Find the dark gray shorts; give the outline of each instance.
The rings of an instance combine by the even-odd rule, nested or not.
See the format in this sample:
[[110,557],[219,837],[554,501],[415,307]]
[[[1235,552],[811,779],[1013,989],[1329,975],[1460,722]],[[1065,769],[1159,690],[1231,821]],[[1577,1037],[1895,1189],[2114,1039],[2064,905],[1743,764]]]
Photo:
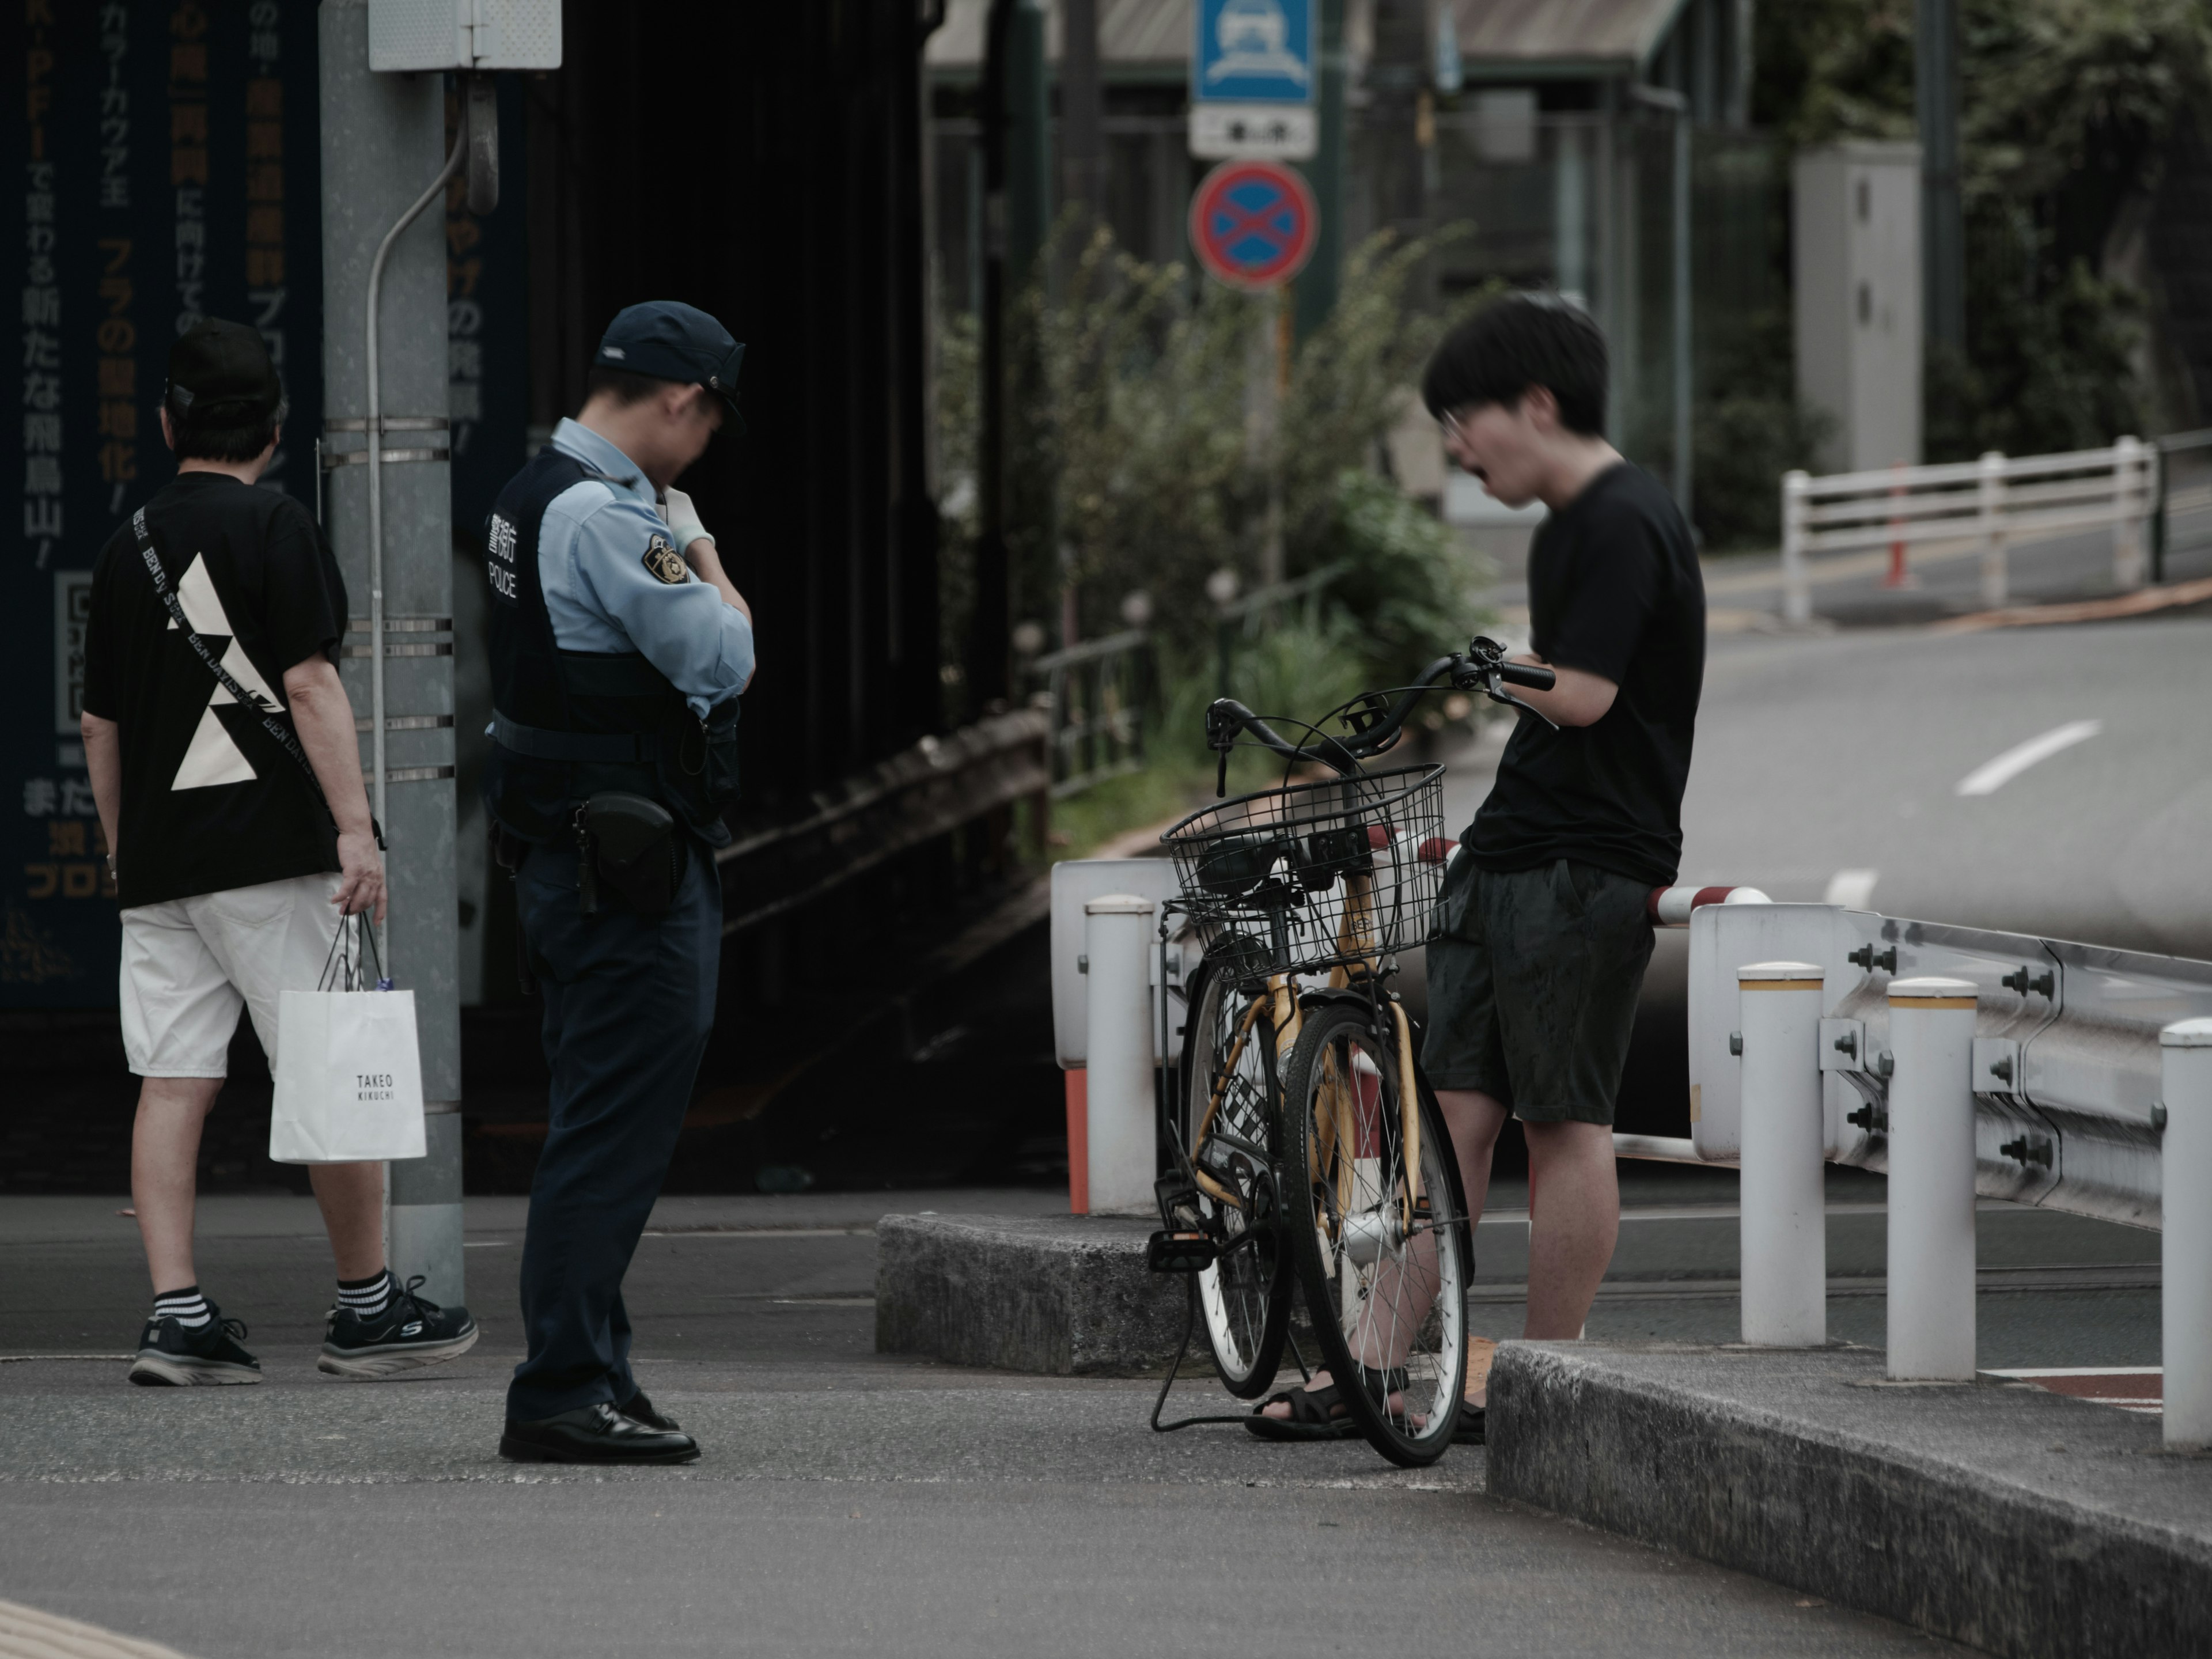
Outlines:
[[1480,870],[1463,854],[1452,859],[1438,902],[1436,935],[1427,945],[1428,1019],[1421,1061],[1432,1087],[1479,1090],[1503,1102],[1523,1121],[1612,1124],[1643,975],[1654,945],[1645,907],[1650,884],[1565,859],[1530,870],[1504,872]]

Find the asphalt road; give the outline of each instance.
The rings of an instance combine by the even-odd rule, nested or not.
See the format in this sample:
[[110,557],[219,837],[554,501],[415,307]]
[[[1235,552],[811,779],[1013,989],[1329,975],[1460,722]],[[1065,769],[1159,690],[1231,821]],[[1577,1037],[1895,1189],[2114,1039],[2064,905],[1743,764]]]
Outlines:
[[[471,1200],[468,1264],[484,1339],[464,1361],[409,1382],[340,1384],[312,1370],[329,1265],[308,1200],[226,1198],[203,1211],[201,1278],[228,1310],[247,1318],[270,1380],[254,1389],[133,1390],[114,1359],[0,1362],[0,1595],[198,1656],[641,1653],[1123,1654],[1187,1643],[1231,1654],[1332,1653],[1361,1642],[1422,1642],[1494,1655],[1888,1655],[1955,1650],[1911,1632],[1666,1552],[1650,1550],[1489,1498],[1480,1452],[1460,1449],[1427,1472],[1391,1470],[1360,1444],[1282,1449],[1225,1427],[1158,1437],[1145,1428],[1153,1385],[967,1371],[872,1352],[875,1218],[890,1207],[1040,1212],[1064,1200],[1036,1190],[666,1200],[629,1284],[644,1384],[702,1437],[708,1455],[688,1470],[580,1473],[503,1465],[494,1454],[504,1378],[521,1345],[514,1299],[521,1201]],[[0,1207],[0,1355],[118,1353],[129,1346],[146,1294],[133,1229],[113,1200],[21,1199]],[[1734,1335],[1734,1184],[1729,1172],[1632,1166],[1622,1247],[1590,1333],[1725,1340]],[[2004,1207],[1982,1214],[1984,1268],[2067,1267],[2094,1276],[2079,1309],[2051,1320],[2051,1300],[1992,1289],[1980,1300],[1985,1364],[2081,1364],[2087,1329],[2155,1348],[2154,1237]],[[1881,1182],[1840,1170],[1832,1188],[1831,1251],[1839,1336],[1878,1335]],[[1474,1326],[1494,1335],[1518,1330],[1526,1192],[1505,1182],[1481,1231]],[[1178,1393],[1191,1409],[1228,1404],[1204,1382]]]

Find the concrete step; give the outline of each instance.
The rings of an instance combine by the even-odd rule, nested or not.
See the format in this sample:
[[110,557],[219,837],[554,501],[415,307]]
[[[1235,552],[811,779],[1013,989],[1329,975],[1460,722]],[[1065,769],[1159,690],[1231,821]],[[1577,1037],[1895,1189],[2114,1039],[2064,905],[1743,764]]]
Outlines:
[[1741,1570],[1999,1654],[2033,1659],[2212,1652],[2212,1458],[2163,1453],[2158,1419],[1994,1378],[1964,1385],[1887,1384],[1881,1353],[1868,1349],[1790,1352],[1679,1345],[1509,1342],[1499,1346],[1489,1382],[1489,1491],[1647,1541]]
[[877,1352],[927,1355],[950,1363],[1054,1376],[1124,1376],[1157,1373],[1166,1366],[1182,1338],[1187,1283],[1181,1276],[1154,1274],[1146,1266],[1146,1243],[1157,1221],[1067,1216],[896,1214],[878,1221]]

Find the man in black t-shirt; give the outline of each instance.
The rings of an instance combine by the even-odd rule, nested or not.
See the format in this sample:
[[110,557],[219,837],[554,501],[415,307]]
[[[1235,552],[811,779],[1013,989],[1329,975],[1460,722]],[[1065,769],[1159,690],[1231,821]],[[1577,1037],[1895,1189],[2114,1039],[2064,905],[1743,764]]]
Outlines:
[[[143,1080],[131,1149],[134,1206],[153,1280],[154,1305],[129,1376],[142,1385],[258,1382],[259,1364],[239,1343],[246,1329],[202,1295],[193,1263],[195,1171],[203,1123],[222,1086],[240,1007],[249,1012],[274,1072],[281,992],[316,989],[343,915],[384,912],[383,871],[359,763],[355,715],[333,662],[347,624],[347,593],[331,551],[309,514],[283,493],[255,486],[274,453],[283,411],[281,386],[260,335],[243,325],[206,319],[174,343],[161,420],[179,471],[144,507],[145,543],[128,523],[102,549],[94,571],[82,726],[88,769],[122,912],[120,1012],[126,1059]],[[332,1243],[339,1280],[319,1368],[344,1376],[379,1376],[459,1355],[477,1338],[465,1309],[438,1310],[392,1281],[382,1249],[382,1165],[361,1163],[313,1165],[311,1178]]]
[[1704,592],[1691,532],[1668,495],[1604,440],[1607,354],[1601,333],[1579,310],[1523,295],[1491,307],[1444,340],[1427,369],[1422,392],[1455,460],[1510,507],[1540,500],[1549,510],[1528,557],[1533,660],[1554,669],[1554,689],[1519,694],[1546,719],[1521,714],[1492,786],[1448,872],[1428,960],[1430,1018],[1423,1057],[1455,1143],[1471,1210],[1480,1215],[1495,1141],[1509,1115],[1522,1121],[1532,1164],[1528,1338],[1577,1337],[1615,1244],[1620,1212],[1611,1135],[1614,1104],[1651,938],[1645,905],[1650,889],[1674,882],[1705,651]]

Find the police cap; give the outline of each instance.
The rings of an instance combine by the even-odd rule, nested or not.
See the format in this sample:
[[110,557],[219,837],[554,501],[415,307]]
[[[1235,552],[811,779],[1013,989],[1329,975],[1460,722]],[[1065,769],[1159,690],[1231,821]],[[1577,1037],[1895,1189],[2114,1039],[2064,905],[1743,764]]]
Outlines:
[[746,429],[738,406],[737,382],[744,348],[712,315],[683,302],[663,301],[635,304],[621,311],[605,330],[592,363],[595,368],[607,368],[685,384],[702,383],[727,403],[735,433]]

